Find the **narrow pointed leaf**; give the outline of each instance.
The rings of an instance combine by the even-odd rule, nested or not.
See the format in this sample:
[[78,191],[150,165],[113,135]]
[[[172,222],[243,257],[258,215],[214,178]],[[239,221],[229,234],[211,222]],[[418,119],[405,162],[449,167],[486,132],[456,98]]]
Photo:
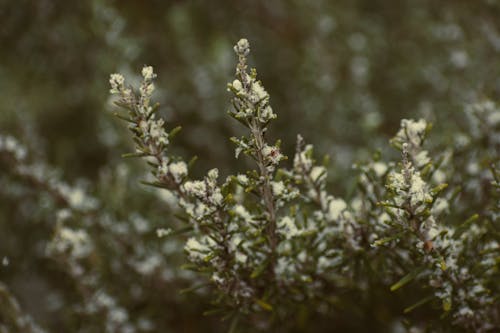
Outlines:
[[391,292],[392,291],[395,291],[399,289],[404,286],[410,282],[422,272],[422,269],[416,269],[409,273],[394,284],[390,287]]

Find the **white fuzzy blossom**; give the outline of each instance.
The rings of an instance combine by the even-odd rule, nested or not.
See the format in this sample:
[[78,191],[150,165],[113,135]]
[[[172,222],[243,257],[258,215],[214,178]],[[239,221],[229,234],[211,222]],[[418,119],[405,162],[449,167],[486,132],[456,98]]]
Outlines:
[[401,127],[398,133],[396,134],[395,139],[401,142],[405,142],[409,143],[413,147],[419,147],[422,145],[424,136],[428,125],[426,121],[423,119],[416,121],[412,119],[402,119],[401,122]]
[[214,169],[209,170],[207,174],[208,178],[213,181],[216,181],[219,175],[219,172],[217,168],[212,168]]
[[163,228],[160,228],[156,230],[157,237],[160,238],[170,235],[172,233],[172,229],[168,228],[167,229]]
[[412,205],[416,205],[416,204],[424,202],[428,202],[432,200],[428,186],[422,179],[419,172],[414,172],[411,177],[411,185],[409,191],[409,196],[411,197],[411,201]]
[[449,209],[449,204],[447,200],[443,198],[437,198],[432,208],[432,213],[434,216],[438,216],[445,212]]
[[188,181],[184,183],[184,190],[189,194],[194,196],[201,197],[205,196],[207,191],[206,184],[204,181]]
[[190,237],[187,241],[184,248],[188,254],[190,259],[194,261],[203,260],[207,256],[210,251],[210,246],[213,245],[213,241],[206,237],[204,237],[200,240],[194,237]]
[[423,203],[430,202],[432,199],[428,185],[421,179],[420,172],[416,171],[415,172],[413,168],[409,168],[409,179],[402,173],[397,172],[393,172],[389,177],[389,187],[395,191],[400,196],[398,200],[398,204],[401,204],[407,200],[415,207]]
[[[311,157],[313,150],[313,145],[308,144],[295,154],[293,162],[293,167],[295,172],[300,175],[304,173],[308,173],[312,171],[311,169],[313,166],[313,160]],[[304,140],[301,135],[297,135],[297,146],[300,147],[303,143]],[[321,169],[317,169],[317,173]]]
[[168,169],[171,174],[174,178],[176,182],[179,182],[187,175],[188,171],[186,163],[182,161],[177,161],[179,162],[174,162],[169,165]]
[[164,123],[163,119],[160,119],[156,120],[151,120],[149,123],[149,133],[148,133],[151,137],[153,139],[160,144],[167,145],[169,142],[168,138],[168,134],[166,132],[164,127]]
[[253,221],[253,217],[244,206],[240,205],[236,205],[233,210],[236,215],[242,219],[247,222],[251,222]]
[[326,177],[327,175],[326,168],[322,166],[314,166],[311,171],[310,173],[310,177],[313,182],[323,181]]
[[60,195],[64,197],[70,206],[71,208],[82,211],[89,210],[96,208],[97,204],[96,199],[90,197],[86,193],[82,188],[78,187],[72,187],[67,184],[63,183],[58,183],[56,187]]
[[93,245],[89,236],[84,230],[76,230],[65,227],[61,227],[61,228],[57,230],[55,237],[49,245],[49,249],[57,252],[58,253],[69,253],[76,259],[84,258],[90,254],[93,249]]
[[244,38],[241,38],[234,47],[234,51],[238,54],[240,54],[244,56],[248,55],[250,51],[250,46],[248,40]]
[[237,251],[235,254],[235,260],[240,263],[243,264],[245,264],[247,262],[248,256],[240,251]]
[[372,164],[372,168],[377,176],[377,177],[381,177],[387,172],[388,168],[387,164],[383,162],[376,162]]
[[237,177],[237,181],[244,186],[248,185],[249,180],[247,176],[246,175],[238,174]]
[[0,135],[0,152],[3,151],[7,152],[13,155],[17,160],[21,160],[25,159],[26,155],[27,155],[26,148],[18,142],[18,140],[11,136],[4,136]]
[[243,86],[240,80],[236,79],[232,82],[232,87],[237,91],[239,92],[240,91],[243,89]]
[[113,94],[119,94],[124,88],[124,84],[125,80],[123,76],[120,74],[114,73],[116,74],[111,74],[110,77],[109,82],[111,86],[110,93]]
[[268,94],[265,90],[260,82],[256,81],[251,85],[250,99],[255,103],[257,103],[269,98]]
[[286,189],[284,184],[282,181],[276,182],[272,181],[271,184],[272,191],[275,196],[280,196],[284,193],[285,189]]
[[428,164],[430,161],[430,159],[427,151],[424,150],[419,152],[414,156],[414,160],[417,168],[421,168]]
[[144,79],[145,80],[149,80],[147,81],[153,80],[156,76],[156,75],[153,70],[153,67],[151,66],[144,66],[141,73]]
[[278,147],[274,146],[270,146],[266,144],[265,145],[262,149],[262,153],[266,159],[267,160],[273,165],[275,165],[279,163],[283,158],[284,157],[281,153]]
[[301,232],[297,227],[295,223],[294,219],[288,216],[285,216],[279,220],[277,224],[278,230],[279,233],[283,235],[286,239],[290,239],[294,237],[298,236],[302,233]]
[[277,117],[277,116],[273,111],[272,107],[269,105],[267,105],[261,110],[261,114],[260,115],[259,120],[264,123],[270,121],[268,120],[276,119]]
[[328,207],[328,214],[327,216],[329,220],[336,220],[339,218],[343,211],[347,209],[347,205],[343,199],[334,199],[329,202]]

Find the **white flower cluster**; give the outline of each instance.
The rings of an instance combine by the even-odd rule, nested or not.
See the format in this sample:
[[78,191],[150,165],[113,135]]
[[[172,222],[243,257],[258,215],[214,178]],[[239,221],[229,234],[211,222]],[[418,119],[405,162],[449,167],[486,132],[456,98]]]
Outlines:
[[234,51],[239,55],[246,56],[250,53],[250,45],[247,39],[243,38],[241,39],[240,39],[234,47]]
[[432,197],[430,193],[429,187],[422,179],[419,172],[415,170],[412,166],[407,166],[400,172],[394,172],[389,175],[388,181],[388,187],[398,195],[394,199],[396,205],[401,206],[406,202],[410,202],[411,206],[416,208],[420,206],[423,208],[422,204],[428,203],[432,201]]
[[284,155],[282,154],[277,146],[272,146],[265,144],[263,148],[262,149],[262,153],[267,162],[271,165],[269,166],[274,166],[284,159]]
[[298,151],[295,153],[293,164],[294,168],[294,172],[299,175],[305,174],[311,172],[312,167],[314,162],[312,158],[313,150],[313,146],[309,144],[302,147],[300,147],[304,145],[304,140],[301,135],[297,135],[297,147]]
[[78,230],[74,230],[66,227],[62,227],[57,230],[54,238],[49,246],[49,250],[54,251],[61,254],[68,253],[75,259],[80,259],[88,256],[93,250],[93,246],[90,238],[88,234],[82,229]]
[[[150,66],[142,69],[143,82],[138,96],[126,96],[124,79],[118,75],[111,76],[112,91],[121,95],[122,100],[132,111],[129,119],[136,125],[131,128],[138,143],[136,155],[147,157],[157,179],[153,185],[170,191],[184,211],[179,217],[191,224],[186,230],[191,233],[184,247],[190,262],[189,267],[206,275],[217,291],[221,304],[229,304],[245,311],[270,310],[284,298],[286,302],[322,298],[326,283],[338,283],[335,287],[343,288],[351,278],[363,290],[370,286],[365,274],[373,269],[365,260],[372,257],[380,265],[397,266],[392,273],[401,274],[407,269],[413,272],[400,283],[416,272],[414,278],[435,289],[433,297],[442,300],[444,312],[453,311],[452,316],[457,322],[468,319],[478,321],[485,314],[477,307],[493,304],[485,281],[493,279],[498,260],[492,252],[499,251],[497,242],[483,247],[474,242],[486,235],[486,231],[471,227],[462,234],[441,222],[450,208],[451,196],[437,197],[446,186],[438,183],[449,176],[433,164],[427,151],[422,148],[429,125],[425,120],[404,119],[392,143],[404,152],[401,167],[380,160],[380,153],[358,169],[362,172],[358,184],[361,190],[348,202],[327,190],[328,173],[325,165],[317,165],[313,157],[313,145],[307,145],[299,135],[292,169],[278,169],[279,163],[287,158],[281,152],[279,142],[270,145],[265,138],[270,120],[277,118],[269,104],[269,95],[253,70],[247,73],[247,59],[250,49],[248,41],[242,38],[234,47],[239,59],[235,78],[227,88],[233,94],[231,116],[248,129],[248,135],[231,139],[236,145],[236,158],[242,152],[256,162],[256,169],[235,175],[229,175],[223,184],[218,185],[218,169],[212,169],[200,180],[189,179],[188,165],[180,158],[167,155],[166,147],[169,137],[162,120],[156,120],[148,102],[154,89],[152,81],[156,76]],[[484,277],[473,275],[472,267],[461,267],[462,263],[470,259],[463,256],[472,249],[481,255],[480,267]],[[158,269],[162,261],[158,256],[133,264],[137,271],[147,275]],[[158,238],[170,235],[171,229],[157,229]],[[395,274],[388,274],[381,282],[390,285]],[[495,116],[487,116],[489,124],[496,123]],[[495,110],[489,104],[482,109]],[[277,296],[269,300],[266,295]]]
[[238,217],[242,219],[243,221],[247,223],[251,223],[255,221],[255,220],[254,216],[251,215],[245,207],[239,204],[233,208],[233,210],[234,214]]
[[236,96],[235,101],[236,109],[232,116],[238,119],[245,119],[250,122],[255,120],[264,125],[277,117],[269,103],[269,95],[263,86],[261,82],[257,80],[255,71],[250,75],[246,73],[246,57],[249,52],[249,44],[246,39],[242,39],[235,45],[234,50],[239,58],[239,64],[237,70],[237,78],[228,84],[228,90],[233,91]]
[[168,135],[164,129],[165,124],[163,119],[151,119],[147,120],[143,120],[139,123],[139,127],[146,140],[150,139],[150,150],[153,150],[155,148],[151,145],[157,144],[158,145],[167,145],[169,142]]
[[184,161],[170,162],[170,164],[166,157],[162,162],[162,163],[158,168],[158,178],[167,177],[169,174],[173,178],[176,183],[180,184],[184,178],[188,175],[188,170],[187,165]]
[[184,208],[190,217],[197,221],[200,221],[208,215],[213,213],[222,206],[224,199],[220,188],[217,184],[218,174],[218,169],[211,169],[208,173],[204,180],[198,181],[186,181],[182,186],[183,191],[189,196],[194,198],[193,203],[182,197],[180,203]]
[[0,135],[0,158],[4,153],[10,158],[14,158],[14,172],[23,178],[28,180],[37,187],[47,192],[58,200],[69,206],[71,209],[82,212],[96,209],[98,205],[97,200],[87,194],[83,188],[76,186],[71,186],[61,180],[59,174],[45,164],[40,162],[30,163],[26,157],[27,153],[26,147],[13,137]]
[[210,256],[209,255],[217,245],[214,240],[207,236],[203,236],[198,239],[194,237],[189,238],[186,243],[184,249],[188,253],[189,257],[192,261],[203,261]]
[[277,206],[281,207],[285,203],[290,201],[298,197],[300,193],[296,188],[289,184],[283,181],[271,181],[270,184],[272,191],[273,195],[277,201]]
[[300,232],[296,225],[294,220],[288,216],[284,216],[278,223],[278,232],[279,232],[287,239],[293,238],[294,237],[300,235]]
[[[478,118],[475,121],[479,120],[490,127],[494,127],[500,124],[500,108],[493,101],[489,100],[484,101],[480,102],[469,105],[466,108],[466,113],[470,116],[474,116]],[[474,126],[478,129],[482,126]]]
[[89,196],[86,193],[82,188],[76,187],[72,187],[67,184],[63,183],[59,183],[54,185],[60,195],[64,197],[66,201],[72,209],[83,211],[88,211],[97,208],[98,203],[97,203],[96,199]]
[[125,88],[124,84],[125,82],[123,75],[115,73],[116,74],[111,74],[110,77],[109,82],[111,86],[110,93],[113,94],[120,94]]
[[[434,225],[435,229],[432,233],[433,246],[439,250],[442,256],[428,258],[433,264],[428,284],[435,289],[435,294],[443,303],[443,307],[450,307],[444,310],[450,311],[454,307],[453,317],[456,323],[460,323],[466,326],[472,324],[476,327],[487,323],[488,313],[483,310],[495,302],[493,297],[484,283],[489,276],[493,274],[497,265],[494,253],[500,249],[498,242],[492,241],[481,244],[479,251],[484,253],[480,261],[476,263],[476,267],[481,267],[482,273],[480,277],[475,277],[467,267],[459,264],[460,257],[465,255],[470,251],[469,247],[478,247],[474,240],[487,234],[487,229],[476,225],[461,233],[459,237],[455,237],[456,229],[447,227]],[[479,305],[478,309],[471,311],[470,305]]]
[[156,79],[156,74],[154,73],[153,68],[152,66],[144,66],[141,73],[142,73],[143,79],[147,81],[152,81],[155,77]]
[[26,151],[25,147],[18,142],[14,137],[10,136],[6,136],[0,135],[0,152],[5,152],[13,155],[16,160],[21,160],[25,159],[26,155]]
[[112,296],[100,288],[91,295],[89,300],[85,305],[84,311],[88,314],[94,315],[100,312],[101,313],[105,314],[104,324],[106,332],[134,332],[135,328],[131,325],[128,311],[118,303],[117,299]]
[[401,119],[401,126],[399,131],[393,140],[399,141],[403,143],[405,142],[409,144],[413,147],[420,147],[423,143],[423,142],[428,126],[427,122],[423,119],[416,121],[412,119]]
[[172,233],[172,229],[168,228],[160,228],[156,230],[157,237],[160,238],[165,237],[171,234]]
[[489,143],[489,146],[493,148],[493,154],[500,149],[500,105],[490,100],[478,102],[467,106],[465,110],[469,123],[470,132],[473,138],[480,141],[485,141]]

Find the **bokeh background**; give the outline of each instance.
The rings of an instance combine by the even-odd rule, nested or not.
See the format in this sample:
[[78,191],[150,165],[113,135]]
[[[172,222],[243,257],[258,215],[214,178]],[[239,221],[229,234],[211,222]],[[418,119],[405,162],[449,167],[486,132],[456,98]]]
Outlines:
[[[226,85],[234,75],[235,57],[231,46],[242,36],[251,42],[250,66],[256,67],[278,116],[269,133],[272,139],[282,138],[284,151],[292,156],[297,132],[314,144],[318,153],[331,156],[331,192],[348,196],[356,181],[351,165],[378,150],[388,150],[387,140],[395,133],[401,119],[423,117],[434,123],[433,142],[446,143],[450,135],[467,124],[461,111],[466,103],[486,98],[498,100],[500,93],[500,3],[494,0],[402,1],[369,0],[263,1],[250,0],[234,1],[106,1],[0,0],[0,134],[15,136],[28,147],[32,158],[54,167],[58,176],[98,197],[117,230],[103,228],[102,216],[82,218],[74,224],[88,227],[89,233],[99,235],[99,258],[88,269],[102,287],[123,307],[135,332],[219,332],[225,324],[201,315],[210,302],[202,293],[183,297],[177,291],[192,284],[193,277],[177,269],[182,261],[182,246],[172,241],[166,245],[155,236],[154,228],[173,224],[168,205],[155,192],[139,184],[146,170],[139,161],[122,161],[121,154],[130,151],[131,142],[123,125],[112,116],[108,82],[109,73],[119,72],[136,81],[143,64],[153,65],[158,75],[156,99],[162,104],[161,113],[169,126],[184,126],[175,143],[178,154],[199,156],[198,173],[217,166],[223,175],[245,168],[245,161],[235,160],[229,136],[241,134],[241,128],[225,114],[230,105]],[[129,332],[122,328],[105,328],[100,320],[89,321],[75,310],[83,300],[77,282],[52,260],[45,250],[53,234],[55,204],[28,185],[8,175],[8,170],[0,168],[0,258],[9,258],[9,265],[0,266],[0,279],[18,299],[22,308],[43,327],[52,332]],[[384,321],[390,311],[399,311],[390,307],[379,313],[364,313],[363,320],[335,319],[338,328],[387,332],[392,324]],[[146,274],[126,260],[145,260],[155,255],[159,264]],[[135,218],[145,220],[142,230]]]

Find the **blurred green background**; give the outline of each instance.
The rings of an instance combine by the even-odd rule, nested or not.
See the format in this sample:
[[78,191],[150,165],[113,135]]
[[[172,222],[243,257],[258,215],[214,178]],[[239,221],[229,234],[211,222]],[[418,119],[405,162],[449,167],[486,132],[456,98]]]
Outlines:
[[[114,197],[114,193],[99,189],[96,184],[123,164],[120,155],[130,150],[131,144],[123,125],[114,118],[108,92],[108,74],[118,72],[136,80],[144,64],[153,65],[158,75],[156,99],[162,104],[161,112],[170,128],[181,124],[184,129],[175,141],[176,151],[183,155],[199,155],[198,173],[217,166],[223,175],[244,167],[245,161],[236,161],[228,136],[241,134],[241,128],[225,115],[230,103],[225,83],[232,81],[236,59],[231,46],[242,36],[251,42],[250,65],[257,68],[260,77],[271,96],[271,103],[279,118],[272,125],[270,137],[283,139],[284,152],[293,155],[296,134],[300,133],[315,146],[318,153],[331,155],[332,161],[331,183],[333,194],[344,194],[355,182],[351,164],[368,156],[376,149],[386,149],[402,118],[423,117],[436,124],[435,142],[446,142],[449,134],[463,127],[466,122],[461,113],[464,103],[486,97],[498,100],[500,93],[500,3],[494,0],[402,1],[365,0],[269,1],[246,0],[240,1],[108,1],[0,0],[0,133],[14,135],[30,147],[32,153],[57,168],[66,181],[83,184],[103,198]],[[42,309],[49,290],[64,293],[68,286],[33,286],[35,281],[50,281],[55,275],[53,268],[40,268],[45,262],[33,261],[50,234],[51,226],[33,226],[34,220],[51,219],[48,212],[39,213],[40,207],[36,200],[27,208],[6,188],[10,185],[4,176],[0,185],[0,257],[6,255],[19,261],[0,271],[0,280],[7,282],[24,307],[44,326],[55,331],[62,321],[69,329],[71,322],[53,317],[59,310]],[[145,173],[141,163],[135,162],[124,182],[132,192],[118,196],[110,206],[119,217],[136,210],[158,225],[168,224],[163,217],[169,210],[135,181]],[[182,311],[185,315],[163,322],[162,330],[206,332],[213,321],[199,315],[207,300]],[[177,304],[169,299],[176,291],[167,286],[167,296],[156,295],[149,307]],[[172,309],[152,310],[144,305],[156,317]],[[41,294],[33,306],[30,299]]]

